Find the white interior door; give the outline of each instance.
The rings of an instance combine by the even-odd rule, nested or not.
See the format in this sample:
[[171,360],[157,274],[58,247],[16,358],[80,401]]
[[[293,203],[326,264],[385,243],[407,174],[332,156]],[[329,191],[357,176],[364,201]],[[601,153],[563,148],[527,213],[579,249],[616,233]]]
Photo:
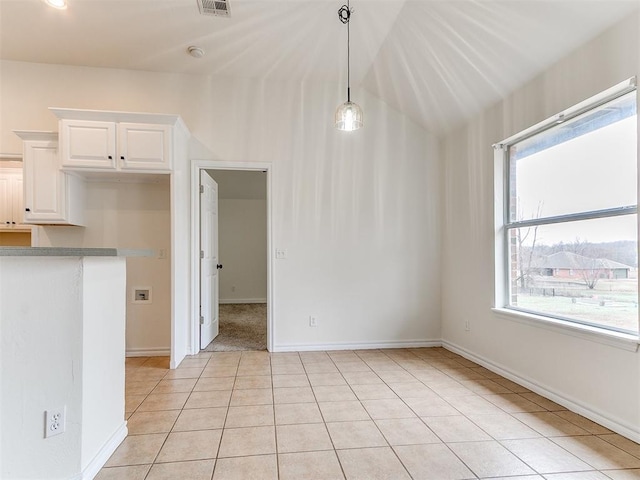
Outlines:
[[222,266],[218,264],[218,185],[205,170],[201,170],[200,177],[200,258],[200,349],[204,348],[219,334],[219,280],[218,271]]

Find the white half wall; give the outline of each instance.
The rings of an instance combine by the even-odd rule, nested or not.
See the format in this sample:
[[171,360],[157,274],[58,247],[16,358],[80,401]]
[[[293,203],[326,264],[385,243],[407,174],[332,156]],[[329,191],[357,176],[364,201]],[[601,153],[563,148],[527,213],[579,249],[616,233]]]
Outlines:
[[224,268],[220,272],[220,303],[266,302],[267,294],[267,211],[266,200],[236,199],[219,199],[219,259]]
[[[81,274],[82,260],[78,258],[20,258],[1,257],[0,262],[0,315],[2,378],[1,388],[2,436],[2,469],[0,477],[8,479],[66,479],[80,471],[82,406],[82,279]],[[45,410],[60,408],[66,405],[66,434],[44,439]],[[37,292],[37,299],[30,292]]]
[[[127,434],[124,410],[125,259],[120,257],[0,257],[0,318],[1,344],[0,412],[2,419],[0,454],[2,461],[0,475],[1,479],[63,480],[93,477]],[[45,439],[45,411],[64,408],[66,416],[63,433]]]
[[[167,355],[170,350],[171,332],[171,251],[170,228],[170,196],[168,178],[160,183],[102,182],[88,181],[86,192],[86,227],[67,227],[59,226],[39,227],[39,246],[68,247],[101,247],[135,249],[151,249],[157,252],[163,251],[164,258],[152,257],[133,257],[127,260],[126,347],[128,355]],[[135,287],[150,287],[152,291],[152,302],[148,304],[133,303],[133,291]]]
[[[573,53],[506,99],[446,137],[441,143],[444,162],[444,180],[443,281],[443,343],[499,368],[514,378],[524,379],[527,385],[550,394],[561,403],[580,407],[581,412],[636,440],[640,441],[640,354],[512,319],[492,312],[494,267],[494,198],[501,193],[494,191],[494,162],[492,145],[552,115],[639,73],[639,21],[638,17],[627,19]],[[470,331],[465,331],[465,321],[470,322]]]

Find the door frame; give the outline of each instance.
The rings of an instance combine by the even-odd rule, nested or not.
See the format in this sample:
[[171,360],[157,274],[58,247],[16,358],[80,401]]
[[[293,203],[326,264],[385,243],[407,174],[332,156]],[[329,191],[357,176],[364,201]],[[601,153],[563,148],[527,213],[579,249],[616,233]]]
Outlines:
[[272,352],[274,348],[274,338],[275,326],[274,315],[273,248],[272,236],[273,232],[272,223],[273,215],[272,208],[272,179],[273,167],[271,163],[263,162],[230,162],[210,160],[192,160],[191,165],[191,266],[191,283],[193,287],[191,294],[191,335],[190,340],[191,354],[197,354],[200,350],[199,298],[200,294],[200,257],[199,253],[200,231],[200,195],[199,191],[201,170],[261,171],[266,172],[266,200],[267,230],[266,234],[267,262],[267,351]]

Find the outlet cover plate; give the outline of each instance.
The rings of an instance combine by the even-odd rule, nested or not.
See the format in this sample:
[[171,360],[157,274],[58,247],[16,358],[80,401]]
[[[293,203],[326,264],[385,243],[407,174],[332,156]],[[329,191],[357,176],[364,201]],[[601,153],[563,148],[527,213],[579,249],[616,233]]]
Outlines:
[[151,286],[139,286],[137,287],[133,287],[132,292],[132,303],[137,304],[152,304],[152,295],[153,291]]
[[64,433],[65,432],[66,418],[66,405],[61,408],[50,410],[45,411],[45,438],[47,438]]

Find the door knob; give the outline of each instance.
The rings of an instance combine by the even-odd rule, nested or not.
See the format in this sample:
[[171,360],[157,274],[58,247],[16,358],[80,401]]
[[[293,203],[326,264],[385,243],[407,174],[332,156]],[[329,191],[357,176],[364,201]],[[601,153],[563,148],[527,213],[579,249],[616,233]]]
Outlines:
[[221,264],[217,264],[216,268],[218,269],[222,269],[223,267],[223,265]]

